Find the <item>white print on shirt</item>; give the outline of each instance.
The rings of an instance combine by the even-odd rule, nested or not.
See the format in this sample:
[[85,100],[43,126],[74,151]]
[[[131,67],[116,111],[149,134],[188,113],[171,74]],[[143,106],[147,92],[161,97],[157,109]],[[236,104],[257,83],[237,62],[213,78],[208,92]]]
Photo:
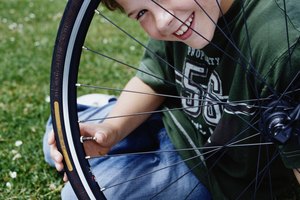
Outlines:
[[182,85],[184,89],[183,93],[182,104],[188,114],[194,117],[198,117],[201,114],[202,110],[202,101],[204,94],[204,90],[206,90],[206,86],[205,85],[201,85],[194,80],[196,80],[200,78],[206,79],[207,75],[207,69],[202,67],[197,66],[187,62],[184,69],[183,74],[182,81]]
[[211,125],[216,125],[219,121],[223,112],[224,108],[223,107],[223,102],[227,102],[228,96],[223,96],[222,85],[221,81],[218,74],[214,71],[209,78],[207,90],[205,94],[204,100],[203,111],[204,118],[207,123]]
[[[205,119],[206,123],[212,125],[216,125],[219,121],[221,117],[223,110],[223,106],[221,102],[226,102],[228,96],[223,96],[222,85],[221,81],[218,75],[215,71],[209,75],[206,67],[198,66],[188,62],[186,62],[182,78],[182,88],[183,86],[182,95],[182,104],[184,109],[186,113],[196,119],[200,114]],[[207,81],[203,81],[204,78]]]
[[206,61],[207,64],[212,66],[213,65],[215,66],[219,65],[220,62],[220,58],[218,57],[211,57],[207,56],[203,50],[199,49],[195,49],[191,47],[188,47],[188,50],[187,55],[193,57],[197,59]]
[[203,50],[195,49],[189,47],[182,70],[182,72],[175,71],[176,83],[181,87],[181,102],[185,113],[189,116],[191,121],[197,130],[203,135],[209,136],[213,134],[214,129],[221,119],[223,112],[234,115],[251,115],[255,113],[247,103],[239,103],[229,102],[228,95],[225,95],[222,86],[223,84],[219,74],[215,69],[217,68],[220,62],[220,57],[208,57]]

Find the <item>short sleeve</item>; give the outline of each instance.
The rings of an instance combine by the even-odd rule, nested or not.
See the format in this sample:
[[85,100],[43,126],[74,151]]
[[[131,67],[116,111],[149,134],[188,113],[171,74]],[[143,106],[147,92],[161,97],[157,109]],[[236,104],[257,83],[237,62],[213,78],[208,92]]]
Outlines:
[[171,65],[171,59],[168,58],[166,54],[167,49],[166,48],[166,42],[150,39],[147,45],[147,48],[141,61],[141,63],[136,75],[139,78],[153,89],[158,93],[168,93],[173,90],[174,86],[172,82],[173,76],[173,71],[169,69],[169,65]]

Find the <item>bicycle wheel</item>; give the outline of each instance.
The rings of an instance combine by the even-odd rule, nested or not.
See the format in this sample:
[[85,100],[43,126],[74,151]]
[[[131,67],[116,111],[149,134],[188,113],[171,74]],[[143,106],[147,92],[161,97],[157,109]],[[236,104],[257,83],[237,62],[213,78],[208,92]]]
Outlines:
[[[78,83],[79,66],[81,74],[82,63],[80,61],[83,49],[95,55],[100,59],[108,59],[131,68],[136,68],[115,58],[113,54],[109,56],[86,46],[86,34],[91,29],[90,25],[96,11],[97,17],[102,18],[110,23],[132,40],[141,46],[167,68],[172,68],[174,72],[171,76],[182,85],[181,94],[163,93],[158,94],[173,100],[178,98],[182,107],[167,107],[161,111],[175,123],[178,112],[184,113],[190,116],[192,125],[201,130],[201,124],[196,123],[192,120],[200,117],[203,122],[209,125],[209,128],[201,133],[207,142],[200,139],[195,143],[195,138],[190,138],[177,126],[182,140],[191,144],[191,148],[187,149],[177,144],[178,151],[198,177],[211,178],[218,181],[211,183],[212,189],[223,187],[221,196],[213,196],[217,198],[223,198],[225,194],[232,199],[241,199],[245,198],[260,199],[259,191],[265,190],[265,197],[273,200],[281,186],[277,182],[274,186],[272,180],[282,178],[273,172],[282,170],[287,178],[280,181],[289,181],[292,175],[283,165],[279,155],[291,156],[292,152],[299,151],[299,145],[289,149],[282,148],[288,142],[297,143],[299,131],[299,65],[297,56],[299,51],[299,23],[290,14],[296,14],[291,4],[284,1],[276,1],[282,25],[271,34],[280,34],[286,42],[284,47],[269,44],[270,46],[263,45],[262,48],[285,51],[277,61],[283,63],[291,73],[285,73],[284,69],[276,70],[276,63],[266,63],[259,53],[263,54],[265,49],[259,50],[255,49],[258,45],[252,41],[268,41],[267,35],[258,40],[252,25],[248,11],[255,6],[249,1],[241,1],[237,3],[240,9],[234,16],[238,15],[239,33],[243,32],[244,38],[237,38],[236,33],[231,25],[231,18],[220,18],[216,30],[224,39],[220,42],[212,40],[207,51],[216,51],[220,57],[211,57],[203,51],[188,47],[187,51],[190,55],[187,59],[184,69],[179,70],[153,50],[137,40],[130,34],[103,15],[101,11],[97,10],[101,0],[70,0],[67,5],[60,25],[53,55],[51,74],[51,110],[58,147],[63,154],[65,167],[68,177],[77,196],[81,199],[106,199],[91,171],[80,138],[77,110],[77,98],[78,88],[85,85],[89,88],[104,89],[118,92],[117,89]],[[236,63],[218,72],[200,67],[204,63],[195,63],[190,57],[202,58],[203,62],[214,67],[222,62],[222,65]],[[231,173],[222,168],[227,165],[236,170],[244,170],[237,165],[237,158],[242,159],[243,164],[253,168],[247,172],[239,172]],[[235,82],[235,88],[229,88],[221,85],[219,73],[224,73],[225,69],[230,74],[227,78],[231,85]],[[197,167],[203,169],[204,165],[198,161],[193,163],[193,157],[201,158],[205,162],[207,175],[197,171]],[[247,86],[248,93],[244,95],[239,95],[239,84]],[[227,185],[226,181],[236,182],[234,194],[227,194],[227,190],[232,191],[231,184]],[[139,73],[161,80],[159,76],[140,70]],[[166,85],[174,88],[174,83],[169,80],[163,80]],[[206,74],[210,74],[204,85],[201,78]],[[231,130],[221,135],[212,134],[223,130]],[[237,181],[238,176],[246,176],[247,180]],[[270,33],[268,25],[265,30],[256,30],[264,33]],[[167,10],[156,2],[152,1],[161,9]],[[270,13],[258,13],[264,17]],[[200,34],[196,33],[203,39],[210,41]],[[238,157],[234,156],[239,153],[243,156]],[[170,135],[172,141],[177,140]],[[249,153],[250,148],[256,148]],[[201,8],[201,4],[194,2]],[[275,24],[269,19],[270,24]]]

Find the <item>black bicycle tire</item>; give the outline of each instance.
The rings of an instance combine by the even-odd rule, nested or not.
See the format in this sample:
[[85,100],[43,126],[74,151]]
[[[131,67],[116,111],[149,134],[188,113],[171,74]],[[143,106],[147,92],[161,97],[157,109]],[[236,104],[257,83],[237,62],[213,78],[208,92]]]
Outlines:
[[94,14],[94,10],[98,7],[100,0],[69,0],[67,4],[59,27],[52,58],[50,88],[50,93],[51,113],[56,140],[59,151],[63,153],[64,161],[65,171],[75,193],[79,199],[97,199],[104,200],[106,199],[89,168],[89,164],[85,157],[82,144],[81,144],[78,136],[79,132],[78,119],[77,113],[76,92],[75,86],[77,79],[78,69],[82,48],[81,48],[86,36],[90,24]]

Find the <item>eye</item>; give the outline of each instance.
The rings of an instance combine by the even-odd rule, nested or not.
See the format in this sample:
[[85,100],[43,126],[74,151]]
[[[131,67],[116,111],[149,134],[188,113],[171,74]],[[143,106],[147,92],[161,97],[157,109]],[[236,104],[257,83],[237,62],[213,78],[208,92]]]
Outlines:
[[136,19],[139,20],[147,11],[148,10],[144,9],[140,11],[139,11],[137,15],[136,14]]

